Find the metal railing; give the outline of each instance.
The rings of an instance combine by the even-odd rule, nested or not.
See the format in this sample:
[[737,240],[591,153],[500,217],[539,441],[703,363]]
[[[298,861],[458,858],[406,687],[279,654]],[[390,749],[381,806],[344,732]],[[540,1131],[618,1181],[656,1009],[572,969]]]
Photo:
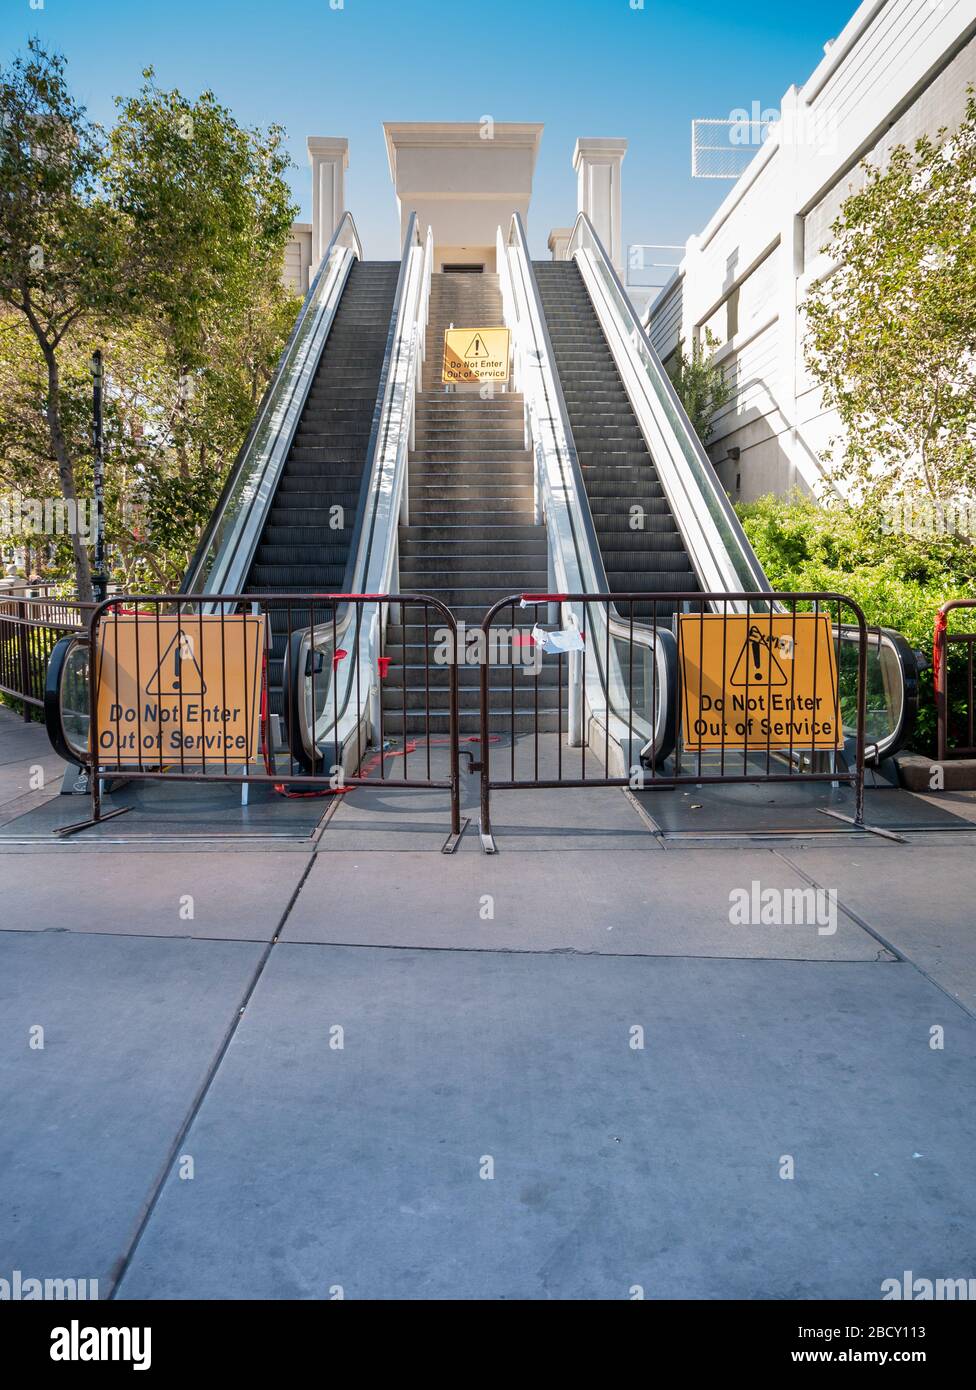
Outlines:
[[[456,662],[441,659],[456,649],[456,623],[449,609],[432,597],[417,594],[345,595],[344,608],[359,618],[380,603],[398,616],[406,637],[407,623],[422,627],[427,638],[410,660],[421,664],[426,700],[418,706],[408,700],[405,639],[401,666],[382,654],[367,665],[368,647],[355,640],[348,651],[339,645],[336,611],[328,594],[280,594],[142,595],[111,599],[93,609],[87,637],[69,639],[57,656],[60,749],[90,769],[91,819],[59,830],[66,835],[130,809],[103,810],[103,783],[169,781],[268,785],[292,796],[327,790],[337,794],[356,786],[445,790],[450,798],[450,830],[445,849],[453,850],[461,832],[459,789],[458,678]],[[375,687],[380,688],[375,740],[362,739],[350,770],[319,751],[310,762],[298,742],[295,709],[309,694],[312,706],[317,707],[316,687],[324,687],[337,699],[338,685],[331,675],[340,665],[348,670],[356,727],[365,729],[363,710]],[[446,773],[435,776],[430,694],[436,668],[447,667]],[[276,747],[269,703],[269,673],[283,660],[285,713],[290,736],[285,747]],[[310,634],[301,671],[291,670],[287,656],[298,633]],[[403,691],[384,714],[382,691],[392,665]],[[317,635],[328,633],[332,669],[326,672]]]
[[[933,676],[937,723],[937,759],[941,762],[948,759],[976,757],[976,720],[974,676],[976,672],[976,632],[952,632],[948,631],[950,614],[957,611],[976,609],[976,599],[952,600],[942,605],[938,611],[935,624],[933,648]],[[960,721],[965,729],[965,742],[949,746],[953,729],[952,692],[950,688],[949,658],[953,647],[963,649],[964,689],[964,707],[960,714]]]
[[[507,610],[512,629],[527,607],[536,620],[534,665],[518,674],[513,660],[507,714],[493,714],[492,695],[504,687],[490,681],[488,663],[481,670],[481,839],[486,852],[495,852],[491,821],[491,792],[497,790],[620,786],[636,789],[717,783],[802,782],[848,783],[854,791],[853,826],[864,827],[864,773],[867,736],[868,628],[861,607],[844,595],[829,593],[776,593],[776,609],[753,615],[740,609],[753,595],[742,591],[729,593],[630,593],[514,594],[495,603],[482,620],[483,650],[489,654],[500,646],[493,633],[497,617]],[[817,671],[817,660],[824,660],[818,639],[813,648],[813,698],[797,691],[796,666],[778,666],[774,693],[774,663],[770,655],[765,678],[750,680],[751,665],[746,660],[744,689],[737,697],[745,711],[741,733],[728,738],[724,713],[709,745],[702,727],[689,732],[680,706],[687,701],[688,680],[676,679],[665,689],[656,681],[656,664],[629,660],[621,670],[627,706],[646,721],[657,724],[662,703],[678,729],[674,757],[661,761],[648,744],[637,763],[614,770],[608,720],[593,720],[582,731],[573,729],[599,642],[610,643],[607,613],[612,604],[635,627],[634,608],[650,601],[653,613],[640,619],[656,636],[677,621],[671,614],[698,618],[701,634],[706,619],[721,629],[721,671],[717,688],[724,698],[730,624],[752,623],[750,646],[773,648],[774,625],[794,630],[809,617],[822,620],[830,648],[829,668]],[[539,701],[547,662],[556,666],[556,706]],[[575,642],[564,642],[562,613],[571,609],[582,614]],[[556,605],[561,639],[550,646],[542,624]],[[517,716],[516,682],[529,678],[535,691]],[[701,651],[697,655],[699,711],[704,710],[705,664]],[[763,728],[755,707],[786,711]],[[841,651],[852,653],[851,634],[856,634],[856,661],[843,665]],[[812,698],[827,704],[812,717],[803,702]],[[830,744],[829,750],[822,729],[825,713]],[[787,638],[791,661],[796,638]],[[508,749],[496,746],[507,737]],[[603,624],[592,621],[602,611]]]
[[89,615],[94,606],[52,594],[17,595],[0,592],[0,691],[22,703],[24,722],[30,722],[35,710],[44,711],[46,677],[50,657],[58,641],[67,634],[83,632],[87,626]]

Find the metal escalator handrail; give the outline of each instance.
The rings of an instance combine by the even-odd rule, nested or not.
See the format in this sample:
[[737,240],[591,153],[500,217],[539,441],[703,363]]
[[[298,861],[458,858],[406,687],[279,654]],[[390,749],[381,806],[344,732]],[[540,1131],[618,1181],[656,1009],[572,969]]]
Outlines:
[[[74,738],[64,723],[64,696],[63,683],[70,669],[70,662],[75,655],[81,655],[87,664],[90,639],[86,631],[75,634],[66,634],[56,642],[49,657],[45,677],[44,702],[44,722],[49,741],[54,751],[68,764],[74,763],[85,767],[90,761],[88,710],[77,711],[83,729],[74,730]],[[86,680],[81,686],[87,691],[91,688]]]
[[[867,655],[870,664],[873,646],[878,655],[879,673],[882,685],[887,696],[888,682],[882,655],[883,648],[889,651],[896,666],[899,680],[899,703],[892,727],[887,735],[869,740],[866,746],[865,757],[868,763],[874,765],[892,756],[907,744],[915,730],[919,708],[920,676],[923,664],[918,653],[901,633],[891,628],[869,625],[866,630],[868,642]],[[857,631],[850,624],[835,624],[831,625],[837,644],[856,641]],[[869,706],[868,717],[872,713]]]
[[366,463],[362,475],[355,522],[342,583],[342,593],[357,593],[365,572],[362,550],[369,501],[374,482],[373,469],[383,422],[388,382],[397,338],[397,329],[405,284],[406,248],[413,245],[412,224],[408,224],[391,311],[366,455]]
[[[516,250],[521,273],[521,288],[527,304],[528,323],[516,323],[516,343],[521,352],[534,356],[539,366],[539,392],[533,388],[527,369],[522,367],[530,388],[523,392],[523,399],[540,435],[548,431],[560,462],[566,494],[575,503],[568,511],[576,568],[584,582],[581,586],[571,582],[569,573],[558,576],[559,586],[577,592],[609,591],[609,587],[559,376],[555,368],[555,357],[520,214],[514,213],[507,244]],[[517,302],[507,256],[503,255],[499,261],[500,273],[510,286],[513,309],[517,315]],[[557,556],[565,566],[568,557],[560,551]],[[525,341],[525,333],[531,334],[531,344]]]
[[[353,259],[362,259],[362,245],[351,213],[345,212],[327,246],[245,440],[228,475],[214,511],[196,549],[180,590],[185,593],[241,591],[318,363],[324,350]],[[266,426],[274,430],[265,444],[262,463],[258,441]],[[221,527],[229,522],[233,529],[212,550]],[[277,406],[282,417],[275,428],[271,416]],[[240,488],[239,509],[232,514],[232,503]],[[246,494],[248,465],[255,475]]]
[[[417,214],[412,212],[408,223],[391,322],[391,330],[381,381],[381,403],[369,464],[370,480],[368,530],[363,534],[351,572],[350,593],[383,593],[389,590],[397,553],[397,529],[395,521],[406,482],[406,460],[421,359],[419,318],[425,304],[432,256],[432,235],[429,227],[425,241],[421,241]],[[382,550],[374,549],[381,502],[385,497],[383,472],[385,463],[392,466],[392,477],[386,480],[395,489],[394,506],[389,509],[395,523],[380,536]],[[416,283],[418,253],[421,249],[420,284]]]
[[[705,451],[595,229],[585,213],[580,212],[567,248],[567,257],[576,260],[619,369],[634,413],[650,452],[687,551],[705,591],[741,590],[768,593],[772,588]],[[613,326],[618,329],[621,351],[629,361],[616,360]],[[651,437],[656,429],[663,448],[656,448]],[[614,302],[607,302],[606,286],[610,287]]]
[[[498,229],[497,258],[507,316],[511,316],[523,400],[534,448],[536,485],[544,495],[549,528],[548,540],[557,590],[578,593],[610,592],[547,325],[521,217],[517,212],[512,218],[507,243]],[[594,659],[584,665],[587,690],[579,692],[594,713],[603,711],[617,745],[628,746],[627,765],[633,764],[632,743],[653,747],[658,758],[666,757],[674,743],[669,709],[675,663],[672,635],[663,630],[623,619],[608,599],[605,612],[598,608],[589,616]],[[651,649],[658,676],[653,684],[659,704],[646,725],[625,698],[626,710],[616,707],[625,684],[615,644],[607,636]],[[586,615],[565,605],[560,611],[569,621],[571,613],[586,630]],[[516,283],[508,253],[512,251],[519,272]],[[582,728],[574,725],[570,738],[583,738]],[[581,717],[583,700],[573,699],[573,708]],[[551,458],[556,476],[549,469]]]

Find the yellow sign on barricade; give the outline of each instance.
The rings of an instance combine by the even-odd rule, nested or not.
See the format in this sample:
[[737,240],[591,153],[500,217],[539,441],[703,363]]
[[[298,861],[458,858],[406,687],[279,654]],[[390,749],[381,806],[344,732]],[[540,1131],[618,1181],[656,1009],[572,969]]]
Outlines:
[[844,744],[833,636],[828,615],[807,614],[679,615],[679,658],[682,680],[683,747],[692,752],[719,749],[837,749]]
[[265,619],[260,615],[195,616],[113,615],[105,616],[98,626],[96,667],[98,764],[103,767],[221,764],[237,765],[257,758],[259,750]]

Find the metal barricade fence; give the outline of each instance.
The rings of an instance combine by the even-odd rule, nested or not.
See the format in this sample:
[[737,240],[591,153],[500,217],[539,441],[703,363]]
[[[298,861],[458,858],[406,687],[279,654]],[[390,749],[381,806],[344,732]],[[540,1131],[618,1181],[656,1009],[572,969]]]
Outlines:
[[[102,810],[103,782],[172,781],[265,784],[296,794],[361,786],[447,790],[450,800],[450,832],[444,849],[453,849],[461,832],[459,781],[457,664],[440,656],[454,654],[457,628],[452,612],[434,598],[416,595],[253,594],[135,595],[112,598],[93,609],[89,628],[90,676],[88,745],[91,765],[92,819],[62,829],[67,834],[130,809]],[[419,697],[403,676],[398,693],[387,680],[393,658],[382,653],[383,614],[397,620],[403,632],[402,661],[407,664],[407,629],[424,634],[410,652],[419,675]],[[432,762],[431,717],[446,715],[447,770],[438,776]],[[404,744],[397,752],[397,772],[388,769],[384,723],[396,725]],[[435,665],[446,665],[446,691],[430,677]],[[431,711],[432,690],[447,701],[444,710]],[[288,734],[284,741],[274,738],[276,728]],[[371,747],[373,766],[363,765]]]
[[[947,759],[976,757],[976,711],[974,707],[974,650],[976,646],[976,632],[948,632],[949,615],[956,611],[976,609],[976,599],[950,601],[940,607],[936,618],[933,647],[933,676],[937,722],[937,758],[941,763]],[[953,730],[953,699],[955,692],[950,689],[949,657],[953,648],[963,650],[963,708],[954,712],[958,715],[958,721],[965,729],[964,742],[957,742],[950,747],[950,737]]]
[[72,632],[85,632],[94,605],[48,595],[25,595],[0,591],[0,691],[22,702],[24,722],[30,722],[34,710],[43,712],[46,672],[51,653],[58,639]]
[[[868,631],[864,614],[853,600],[835,593],[645,593],[515,594],[494,603],[482,622],[484,651],[497,650],[496,626],[507,612],[511,640],[522,650],[530,614],[533,630],[529,650],[542,646],[533,671],[517,677],[515,660],[505,682],[492,681],[488,659],[481,671],[480,829],[485,850],[492,853],[491,792],[535,788],[629,787],[635,789],[716,783],[805,782],[849,783],[854,793],[853,825],[863,826]],[[528,673],[533,688],[518,701],[519,681]],[[543,685],[540,678],[555,665],[555,679]],[[508,709],[495,713],[499,690]],[[507,738],[508,749],[491,746]]]

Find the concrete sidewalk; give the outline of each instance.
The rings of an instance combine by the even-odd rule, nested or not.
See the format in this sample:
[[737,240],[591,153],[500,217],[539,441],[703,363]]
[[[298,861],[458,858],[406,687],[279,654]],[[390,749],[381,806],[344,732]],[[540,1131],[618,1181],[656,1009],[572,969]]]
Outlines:
[[[355,792],[328,821],[278,839],[94,840],[17,836],[16,818],[44,812],[59,780],[41,731],[0,714],[0,809],[20,806],[0,831],[0,1180],[0,1276],[97,1278],[101,1297],[150,1297],[553,1298],[704,1297],[878,1299],[883,1278],[972,1276],[976,962],[972,928],[976,875],[971,832],[907,835],[907,842],[833,834],[772,843],[673,844],[651,833],[635,806],[618,791],[514,795],[495,813],[502,853],[483,857],[471,830],[454,857],[439,854],[444,805],[383,806],[391,791]],[[730,895],[767,892],[774,906],[808,893],[821,915],[792,926],[733,913]],[[85,802],[63,798],[77,820]]]

